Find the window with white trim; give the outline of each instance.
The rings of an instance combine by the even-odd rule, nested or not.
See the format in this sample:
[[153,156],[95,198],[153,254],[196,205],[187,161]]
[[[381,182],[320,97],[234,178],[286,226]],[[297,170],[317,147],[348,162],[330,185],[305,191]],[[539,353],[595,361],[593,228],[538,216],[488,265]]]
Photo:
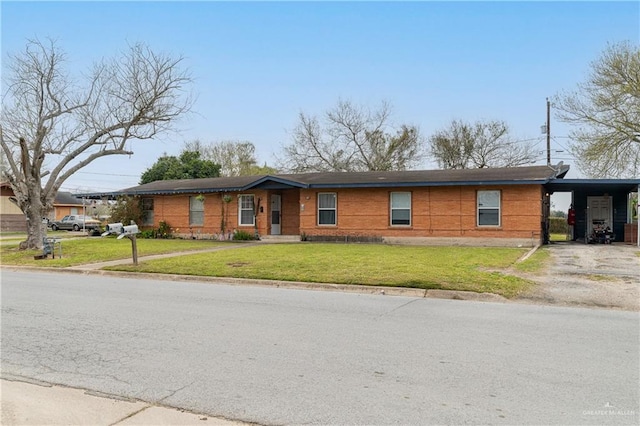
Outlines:
[[239,204],[238,211],[238,224],[241,226],[252,226],[255,224],[254,205],[254,195],[240,195],[238,200]]
[[391,224],[392,226],[403,225],[411,225],[411,192],[392,192],[390,195],[390,208]]
[[190,226],[204,226],[204,198],[201,196],[190,196],[189,199],[189,222]]
[[337,223],[337,193],[318,193],[318,225],[331,225],[335,226]]
[[501,192],[498,190],[486,190],[482,191],[477,191],[477,222],[478,226],[500,226],[501,208]]

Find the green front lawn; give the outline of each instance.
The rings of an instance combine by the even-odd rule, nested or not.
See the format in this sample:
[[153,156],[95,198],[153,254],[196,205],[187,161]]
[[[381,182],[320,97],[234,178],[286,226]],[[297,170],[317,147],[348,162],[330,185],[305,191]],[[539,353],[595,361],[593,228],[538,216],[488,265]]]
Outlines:
[[[58,251],[56,247],[56,260],[50,256],[46,259],[35,260],[34,255],[42,254],[42,250],[30,250],[20,251],[16,248],[22,239],[12,239],[8,241],[4,241],[0,247],[0,264],[6,265],[63,267],[121,259],[132,258],[131,242],[127,238],[119,240],[113,237],[83,237],[76,239],[62,239],[62,246],[63,257],[58,259]],[[138,257],[149,255],[204,249],[225,243],[203,240],[155,239],[137,239]],[[60,237],[50,231],[48,237]]]
[[[374,244],[333,244],[297,243],[249,246],[207,253],[196,253],[173,258],[143,261],[137,266],[117,266],[106,268],[112,270],[274,280],[372,285],[491,292],[511,298],[530,288],[533,282],[509,274],[509,269],[524,272],[534,272],[543,266],[548,256],[545,250],[540,250],[524,263],[515,263],[528,250],[512,248],[440,247],[378,245]],[[131,258],[131,242],[127,239],[84,237],[63,240],[63,258],[35,260],[34,255],[41,254],[40,250],[18,251],[17,246],[21,238],[4,238],[0,247],[0,264],[11,265],[61,267]],[[137,239],[139,256],[206,249],[230,243],[203,240],[155,239]]]
[[117,266],[105,268],[111,270],[242,278],[372,285],[459,290],[496,293],[508,297],[514,297],[532,285],[530,281],[501,272],[512,266],[528,250],[511,248],[430,247],[351,244],[275,244],[249,247],[142,262],[137,266]]

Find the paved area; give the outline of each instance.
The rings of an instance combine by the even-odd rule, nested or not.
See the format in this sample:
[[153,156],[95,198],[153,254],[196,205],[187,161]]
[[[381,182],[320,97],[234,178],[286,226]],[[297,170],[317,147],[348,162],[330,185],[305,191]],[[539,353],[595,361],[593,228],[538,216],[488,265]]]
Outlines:
[[538,303],[596,307],[640,311],[640,249],[635,246],[620,243],[587,245],[580,243],[554,243],[547,247],[551,254],[551,264],[542,274],[526,276],[540,284],[535,288],[520,299]]
[[178,409],[151,405],[142,401],[129,400],[109,395],[102,395],[82,390],[31,381],[9,380],[2,379],[0,383],[0,423],[6,426],[31,425],[93,425],[97,426],[134,425],[188,425],[233,426],[246,424],[184,411]]
[[[84,390],[46,384],[24,382],[22,378],[9,378],[4,375],[0,383],[0,404],[1,424],[8,425],[240,425],[241,423],[134,400],[125,400],[109,395],[90,394]],[[640,311],[640,249],[634,246],[620,244],[606,245],[587,245],[576,243],[555,243],[548,247],[551,253],[551,265],[543,274],[526,276],[540,284],[516,301],[527,303],[596,307]],[[410,296],[479,300],[498,302],[505,300],[495,295],[481,295],[465,292],[445,292],[436,290],[398,289],[398,294]],[[376,288],[356,286],[342,286],[327,284],[256,282],[252,281],[253,285],[289,286],[318,289],[370,293],[384,291]],[[96,272],[105,266],[131,263],[131,258],[115,261],[76,266],[67,269],[87,273]],[[195,252],[184,252],[142,257],[138,261],[191,254]],[[243,247],[260,243],[245,243],[212,248],[204,251],[213,251]],[[386,288],[386,294],[394,294],[394,289]]]
[[[213,416],[263,424],[527,424],[638,424],[638,314],[634,312],[501,303],[485,303],[331,292],[306,291],[246,286],[194,284],[181,281],[159,281],[154,277],[141,278],[23,271],[3,271],[2,306],[2,372],[107,393],[163,406],[179,407]],[[615,413],[605,417],[591,414],[615,406]]]
[[[520,274],[540,284],[535,288],[515,301],[560,305],[571,305],[640,311],[640,247],[621,243],[588,245],[582,243],[568,242],[556,243],[544,247],[551,252],[551,263],[546,270],[538,274]],[[268,286],[308,288],[373,293],[383,291],[389,294],[416,295],[423,292],[423,297],[446,298],[469,300],[478,300],[498,302],[507,300],[497,295],[468,292],[433,290],[379,288],[368,286],[361,286],[309,283],[276,282],[265,280],[236,280],[239,284],[245,281]],[[106,262],[74,266],[65,269],[80,271],[97,271],[104,267],[131,263],[131,258]],[[214,247],[199,252],[210,252],[251,246],[273,242],[253,242]],[[181,252],[139,257],[140,261],[192,254],[197,252]],[[179,279],[176,275],[170,279]]]

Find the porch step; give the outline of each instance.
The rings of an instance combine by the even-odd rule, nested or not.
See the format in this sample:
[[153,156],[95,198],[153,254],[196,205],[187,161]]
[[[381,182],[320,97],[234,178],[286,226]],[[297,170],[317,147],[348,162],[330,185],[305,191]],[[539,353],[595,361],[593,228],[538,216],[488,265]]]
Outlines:
[[260,241],[272,243],[276,243],[283,242],[281,243],[301,242],[300,235],[260,235]]

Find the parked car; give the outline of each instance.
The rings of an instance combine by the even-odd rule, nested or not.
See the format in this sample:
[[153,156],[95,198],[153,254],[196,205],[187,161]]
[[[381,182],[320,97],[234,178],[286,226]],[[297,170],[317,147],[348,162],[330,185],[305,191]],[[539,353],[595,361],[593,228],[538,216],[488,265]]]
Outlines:
[[63,217],[60,221],[55,221],[51,223],[51,228],[53,231],[60,230],[69,230],[78,231],[83,229],[90,230],[99,230],[100,228],[101,222],[88,216],[80,215],[68,215]]

